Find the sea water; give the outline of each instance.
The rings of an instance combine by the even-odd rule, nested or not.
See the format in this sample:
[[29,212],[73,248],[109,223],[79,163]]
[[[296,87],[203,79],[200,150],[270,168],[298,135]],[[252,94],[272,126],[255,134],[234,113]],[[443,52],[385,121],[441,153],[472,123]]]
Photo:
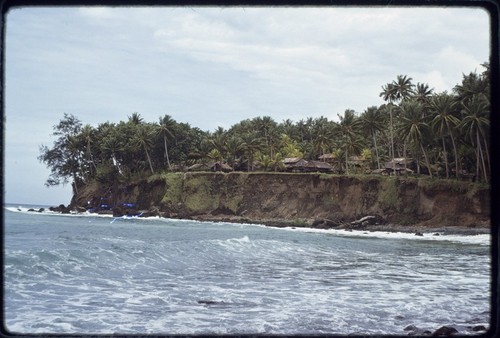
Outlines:
[[156,218],[115,218],[87,214],[63,215],[46,212],[27,212],[26,207],[6,206],[4,210],[4,325],[9,331],[18,333],[227,334],[263,333],[270,334],[405,334],[404,328],[411,325],[432,331],[444,325],[455,326],[461,333],[473,334],[469,327],[480,324],[488,327],[490,319],[490,235],[460,236],[425,234],[421,237],[410,234],[359,232],[264,227],[259,225],[203,222]]

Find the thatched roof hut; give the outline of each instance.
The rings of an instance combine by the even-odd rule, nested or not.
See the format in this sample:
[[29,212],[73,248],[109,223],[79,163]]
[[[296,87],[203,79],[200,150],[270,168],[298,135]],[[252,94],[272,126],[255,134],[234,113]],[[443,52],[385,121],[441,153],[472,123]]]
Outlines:
[[219,172],[217,171],[229,172],[233,170],[232,167],[225,163],[221,162],[208,162],[206,163],[198,163],[191,166],[187,168],[187,171],[204,171]]
[[284,162],[285,168],[286,170],[295,171],[302,171],[308,162],[302,158],[295,157],[297,158],[285,158],[283,162]]
[[319,161],[308,161],[304,168],[305,171],[314,172],[331,172],[333,171],[333,167],[328,163]]

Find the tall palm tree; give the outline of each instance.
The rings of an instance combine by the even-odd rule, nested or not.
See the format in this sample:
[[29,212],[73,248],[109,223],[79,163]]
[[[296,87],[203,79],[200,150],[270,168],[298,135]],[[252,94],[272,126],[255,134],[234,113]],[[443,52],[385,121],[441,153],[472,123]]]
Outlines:
[[455,159],[455,174],[457,178],[459,174],[459,164],[457,148],[454,135],[455,134],[454,130],[460,122],[458,118],[452,114],[456,111],[455,104],[456,102],[453,97],[445,92],[437,95],[433,95],[429,102],[429,106],[434,117],[431,122],[431,127],[436,134],[441,137],[442,144],[445,163],[446,174],[446,178],[449,178],[448,158],[447,154],[445,138],[449,136],[451,140]]
[[139,113],[135,112],[130,116],[127,118],[129,118],[129,122],[134,125],[138,125],[142,123],[143,121],[143,119]]
[[392,82],[394,93],[396,100],[400,102],[409,99],[414,93],[414,89],[413,91],[414,86],[412,83],[412,78],[405,75],[398,75],[396,80]]
[[[397,88],[392,82],[382,86],[382,91],[379,95],[388,103],[384,108],[384,112],[385,111],[389,113],[389,123],[390,145],[390,156],[391,160],[394,159],[394,133],[393,112],[395,107],[393,103],[397,100]],[[394,160],[393,163],[394,165]]]
[[101,145],[102,150],[103,154],[107,154],[111,159],[114,166],[117,167],[118,171],[123,176],[123,172],[121,166],[120,168],[120,163],[116,156],[119,152],[124,150],[124,146],[123,145],[118,138],[111,134],[109,135],[108,135],[102,140]]
[[226,148],[230,161],[229,161],[232,168],[235,169],[236,159],[238,155],[243,149],[243,140],[239,137],[235,135],[233,135],[227,139],[226,146]]
[[[482,143],[487,144],[487,140],[489,133],[490,122],[488,118],[490,107],[487,97],[483,94],[477,94],[472,96],[470,100],[461,103],[462,105],[462,111],[463,117],[459,126],[470,138],[472,143],[476,148],[476,177],[479,177],[480,168],[482,168],[483,175],[485,182],[488,182],[488,175],[486,167],[486,162],[484,152],[488,152],[488,147],[485,146],[483,151]],[[490,158],[488,154],[486,158]]]
[[452,89],[457,96],[459,100],[465,103],[470,100],[471,100],[474,95],[483,94],[487,96],[489,95],[489,83],[481,76],[474,72],[467,75],[463,74],[462,84],[458,84]]
[[378,150],[376,134],[384,129],[384,120],[383,116],[380,111],[376,106],[373,106],[368,108],[361,114],[360,119],[360,125],[361,129],[371,134],[377,162],[377,168],[380,169],[380,165],[379,154]]
[[340,121],[339,124],[339,130],[344,139],[345,155],[346,174],[348,174],[348,164],[349,150],[353,150],[361,147],[357,147],[358,142],[354,142],[356,138],[360,124],[354,110],[348,109],[344,111],[344,115],[337,114]]
[[403,141],[406,142],[415,149],[420,149],[424,158],[430,176],[433,177],[429,158],[424,146],[429,130],[429,127],[427,122],[422,115],[422,104],[414,100],[402,102],[400,107],[401,111],[400,122],[397,132]]
[[433,94],[433,89],[428,86],[430,85],[427,84],[417,83],[414,93],[413,98],[425,105],[429,104],[429,100],[430,100]]
[[217,150],[220,155],[220,159],[218,160],[222,161],[222,158],[224,158],[226,153],[227,135],[226,131],[222,127],[218,127],[218,129],[212,134],[210,138],[210,142],[214,148],[215,149]]
[[164,145],[164,149],[165,151],[164,155],[167,161],[168,166],[169,170],[171,170],[171,166],[169,157],[167,141],[169,136],[170,137],[174,137],[173,131],[174,129],[175,124],[175,120],[173,120],[171,116],[167,115],[165,115],[159,119],[159,124],[160,128],[158,130],[159,134],[163,137]]
[[263,144],[262,139],[258,137],[257,133],[254,133],[250,134],[244,135],[243,140],[242,147],[247,155],[248,162],[247,171],[253,171],[253,167],[254,157],[257,151],[258,151],[262,148]]
[[147,158],[152,174],[154,174],[154,171],[149,152],[153,146],[154,130],[148,125],[138,125],[136,129],[132,140],[134,145],[143,149]]
[[88,160],[91,164],[91,173],[95,173],[96,171],[96,166],[91,149],[91,144],[95,139],[95,131],[91,125],[90,124],[86,124],[82,129],[80,135],[83,140],[84,143],[85,141],[86,147]]

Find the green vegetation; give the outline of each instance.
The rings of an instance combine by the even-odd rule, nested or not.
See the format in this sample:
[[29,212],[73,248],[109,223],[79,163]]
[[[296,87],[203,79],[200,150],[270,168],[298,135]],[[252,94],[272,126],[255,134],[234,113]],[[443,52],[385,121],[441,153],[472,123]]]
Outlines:
[[[184,172],[187,167],[198,163],[221,162],[240,172],[275,172],[284,171],[284,158],[301,157],[307,160],[317,160],[321,155],[330,154],[330,160],[338,173],[355,174],[383,168],[386,161],[401,157],[412,158],[416,174],[440,178],[459,178],[464,175],[474,176],[476,181],[488,183],[491,175],[489,138],[490,128],[490,72],[488,64],[483,64],[484,72],[480,74],[473,72],[463,76],[462,82],[456,85],[451,93],[436,93],[426,84],[413,84],[411,77],[400,75],[393,81],[383,86],[380,95],[386,102],[380,106],[373,106],[360,113],[348,109],[342,114],[338,114],[339,122],[331,121],[324,117],[303,119],[295,123],[289,119],[278,123],[268,116],[244,120],[226,130],[220,127],[213,131],[203,131],[186,123],[179,123],[167,114],[159,118],[158,122],[144,122],[139,113],[133,113],[126,121],[101,123],[96,126],[85,125],[75,116],[66,114],[53,130],[56,139],[52,147],[41,146],[39,158],[52,171],[45,185],[50,186],[72,182],[75,194],[79,188],[92,182],[132,182],[152,176],[164,178],[170,190],[180,190],[176,178],[164,174],[168,172]],[[193,201],[187,201],[198,208],[211,206],[212,201]],[[168,197],[163,202],[174,202],[174,198]],[[211,189],[206,184],[196,189]]]

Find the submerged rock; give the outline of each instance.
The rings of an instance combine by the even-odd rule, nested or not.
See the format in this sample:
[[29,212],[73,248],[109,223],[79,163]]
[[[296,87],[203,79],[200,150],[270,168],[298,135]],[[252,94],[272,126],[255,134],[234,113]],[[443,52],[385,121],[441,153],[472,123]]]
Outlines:
[[218,305],[225,304],[225,302],[223,301],[207,300],[198,300],[197,302],[198,304],[209,305]]

